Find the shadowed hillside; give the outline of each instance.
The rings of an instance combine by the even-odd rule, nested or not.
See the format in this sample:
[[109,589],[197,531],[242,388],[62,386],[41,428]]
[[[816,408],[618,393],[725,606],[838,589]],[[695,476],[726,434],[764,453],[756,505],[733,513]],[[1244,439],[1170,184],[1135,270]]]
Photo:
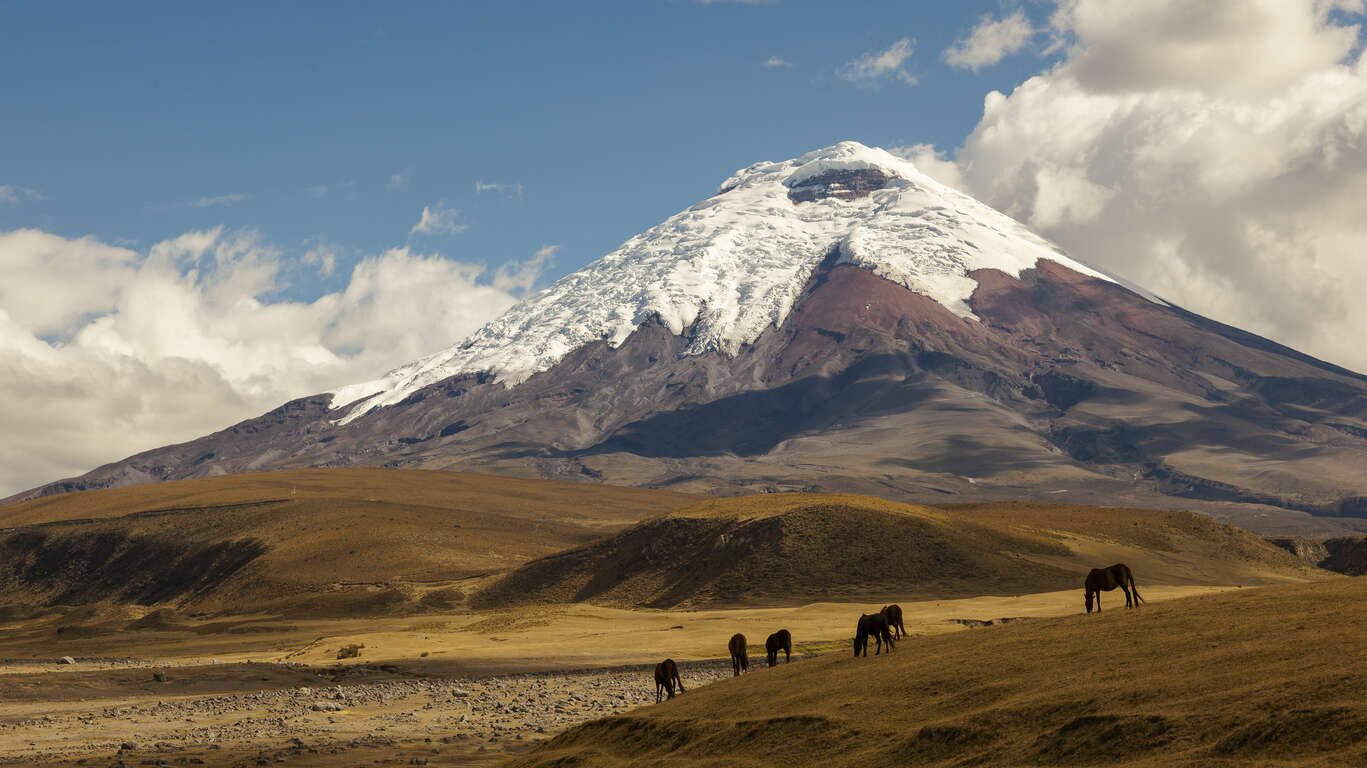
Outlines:
[[1192,513],[1033,504],[972,505],[954,508],[921,507],[854,495],[772,494],[703,502],[663,518],[647,521],[602,541],[530,562],[490,585],[471,600],[477,606],[585,601],[620,607],[689,607],[732,604],[787,604],[823,600],[878,599],[883,596],[914,594],[922,598],[1052,591],[1077,587],[1088,568],[1124,560],[1134,567],[1142,583],[1226,584],[1266,583],[1303,575],[1312,569],[1284,551],[1244,531]]
[[558,766],[815,766],[912,765],[1341,766],[1367,763],[1367,705],[1361,696],[1367,674],[1355,661],[1362,649],[1360,628],[1367,622],[1367,588],[1362,581],[1343,579],[1324,583],[1239,591],[1093,615],[1018,622],[988,629],[905,641],[890,655],[853,659],[843,652],[750,674],[699,689],[666,703],[574,728],[511,765],[527,768]]
[[521,564],[527,560],[583,543],[694,501],[696,497],[666,492],[439,472],[384,469],[316,469],[230,476],[62,495],[0,508],[0,604],[24,608],[109,602],[164,606],[183,610],[247,612],[288,608],[293,615],[367,615],[449,608],[463,602],[467,581]]

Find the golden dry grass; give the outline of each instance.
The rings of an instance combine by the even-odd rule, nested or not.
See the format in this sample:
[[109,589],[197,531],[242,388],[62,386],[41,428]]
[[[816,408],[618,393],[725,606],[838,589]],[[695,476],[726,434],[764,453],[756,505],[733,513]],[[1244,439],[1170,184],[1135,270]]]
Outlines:
[[1360,630],[1367,622],[1367,583],[1338,578],[1328,582],[1231,591],[1092,615],[1045,619],[905,641],[890,655],[855,659],[843,652],[751,674],[700,689],[668,702],[574,728],[513,765],[527,768],[557,766],[795,766],[919,765],[1334,766],[1367,764],[1367,645]]
[[1053,591],[1075,587],[1090,568],[1126,561],[1142,583],[1227,585],[1262,584],[1306,578],[1315,569],[1244,530],[1189,512],[1016,503],[932,508],[849,494],[768,494],[706,501],[635,526],[611,538],[531,562],[496,581],[471,599],[478,606],[586,601],[612,606],[653,608],[793,604],[818,600],[877,600],[910,593],[924,598]]
[[[99,552],[100,541],[118,553],[138,552],[120,573],[107,575],[112,588],[133,584],[177,557],[187,560],[171,573],[155,576],[168,582],[133,591],[134,596],[172,594],[160,603],[198,611],[245,612],[279,608],[307,615],[370,615],[450,607],[463,601],[465,589],[456,583],[515,566],[527,560],[579,544],[695,501],[696,497],[668,492],[430,471],[383,469],[312,469],[218,477],[56,496],[0,508],[0,538],[12,543],[10,555],[46,551],[60,568],[63,554],[72,550]],[[100,599],[89,587],[96,573],[35,570],[34,578],[0,580],[0,603],[89,602]],[[242,542],[258,542],[266,551],[232,574],[197,591],[177,590],[175,580],[203,576],[215,548]],[[73,598],[62,597],[72,587],[82,587]]]

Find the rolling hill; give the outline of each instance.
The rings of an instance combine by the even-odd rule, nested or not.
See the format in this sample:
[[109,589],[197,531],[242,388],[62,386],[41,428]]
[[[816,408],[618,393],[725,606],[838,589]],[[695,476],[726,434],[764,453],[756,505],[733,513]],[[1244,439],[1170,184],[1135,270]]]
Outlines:
[[1121,561],[1129,563],[1142,583],[1197,584],[1258,584],[1303,577],[1313,570],[1285,551],[1245,531],[1193,513],[1051,504],[988,504],[943,508],[915,506],[865,496],[810,494],[764,494],[739,498],[710,500],[641,523],[606,539],[526,563],[471,597],[474,606],[587,601],[608,606],[663,608],[748,604],[777,605],[826,600],[843,601],[914,595],[919,599],[1052,591],[1076,588],[1089,568]]
[[287,610],[294,615],[362,615],[449,608],[464,601],[464,588],[456,585],[595,538],[695,501],[696,497],[668,492],[452,473],[385,469],[312,469],[226,476],[49,497],[0,508],[0,606],[30,610],[46,605],[124,604],[155,605],[196,612],[242,612]]

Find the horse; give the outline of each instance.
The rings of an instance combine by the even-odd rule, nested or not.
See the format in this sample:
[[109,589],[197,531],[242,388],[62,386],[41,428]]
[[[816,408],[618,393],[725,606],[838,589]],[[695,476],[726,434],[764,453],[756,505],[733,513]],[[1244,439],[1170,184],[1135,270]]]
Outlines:
[[875,614],[862,614],[858,622],[856,634],[854,641],[854,655],[858,658],[861,654],[867,657],[867,639],[871,634],[877,642],[875,656],[881,653],[882,645],[886,642],[890,652],[894,649],[893,639],[886,620],[880,612]]
[[1133,607],[1143,601],[1136,588],[1131,569],[1124,564],[1120,563],[1101,569],[1091,569],[1085,580],[1085,605],[1087,613],[1091,614],[1094,596],[1097,612],[1101,611],[1100,591],[1113,591],[1117,586],[1126,594],[1126,608]]
[[892,604],[883,607],[880,612],[886,621],[890,629],[894,631],[896,637],[900,639],[906,636],[906,632],[903,623],[902,615],[902,610],[898,604]]
[[786,629],[781,629],[768,637],[765,644],[767,655],[768,667],[774,667],[777,662],[777,652],[782,649],[785,654],[785,663],[790,663],[791,647],[791,633]]
[[662,692],[666,692],[669,699],[674,697],[676,683],[681,694],[684,690],[676,663],[671,659],[666,659],[660,663],[656,665],[654,673],[656,685],[657,703],[661,701]]
[[737,633],[729,639],[728,647],[733,664],[733,676],[738,676],[744,671],[748,671],[747,641],[743,634]]

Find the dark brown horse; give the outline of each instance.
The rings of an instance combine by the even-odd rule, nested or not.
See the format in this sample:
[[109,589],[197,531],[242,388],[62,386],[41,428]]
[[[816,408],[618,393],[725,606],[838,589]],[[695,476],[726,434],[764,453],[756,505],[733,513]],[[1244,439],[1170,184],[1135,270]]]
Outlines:
[[765,644],[767,655],[768,667],[774,667],[777,662],[777,654],[780,649],[785,653],[785,663],[790,663],[791,647],[791,635],[787,629],[781,629],[768,637]]
[[1123,563],[1113,565],[1103,569],[1092,569],[1087,576],[1085,582],[1085,604],[1087,613],[1091,613],[1095,596],[1097,612],[1101,611],[1100,591],[1113,591],[1117,586],[1126,594],[1126,608],[1133,607],[1143,601],[1136,588],[1130,568]]
[[661,701],[662,692],[666,692],[669,699],[674,697],[676,684],[680,693],[684,692],[676,663],[671,659],[666,659],[656,666],[654,674],[656,684],[657,704]]
[[743,634],[737,633],[729,640],[728,647],[733,663],[733,676],[737,676],[748,669],[747,641]]
[[880,655],[883,643],[887,644],[890,652],[894,649],[893,640],[886,619],[880,614],[862,614],[858,622],[856,634],[854,641],[854,655],[858,658],[861,654],[867,657],[867,641],[869,636],[873,636],[877,644],[875,655]]
[[879,613],[883,616],[893,634],[899,639],[905,637],[906,633],[903,625],[902,610],[898,604],[892,604],[883,607]]

